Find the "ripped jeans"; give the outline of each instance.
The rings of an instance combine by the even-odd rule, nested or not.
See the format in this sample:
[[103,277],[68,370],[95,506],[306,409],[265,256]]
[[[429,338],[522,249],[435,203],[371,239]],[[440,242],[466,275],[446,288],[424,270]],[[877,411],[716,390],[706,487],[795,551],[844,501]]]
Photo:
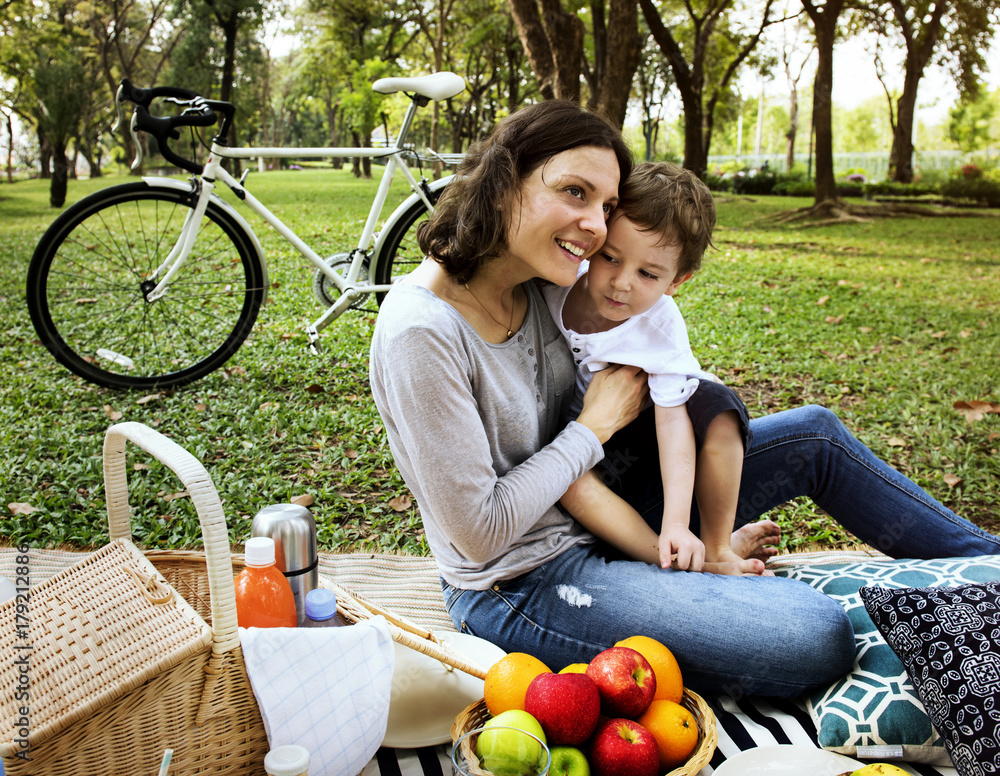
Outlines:
[[[667,644],[680,662],[686,685],[698,692],[735,697],[754,695],[792,697],[849,672],[856,654],[852,626],[839,604],[800,581],[770,577],[730,577],[668,570],[626,559],[600,542],[576,547],[520,577],[498,583],[486,591],[462,590],[442,582],[446,606],[456,627],[513,651],[532,653],[556,672],[571,662],[586,662],[601,650],[630,635],[645,634]],[[832,412],[814,405],[751,420],[753,440],[745,455],[736,525],[744,525],[791,498],[807,495],[861,540],[894,557],[925,558],[1000,554],[1000,540],[963,520],[875,456],[848,431]],[[619,467],[617,488],[657,531],[662,505],[654,431],[648,448],[618,451],[630,465]]]

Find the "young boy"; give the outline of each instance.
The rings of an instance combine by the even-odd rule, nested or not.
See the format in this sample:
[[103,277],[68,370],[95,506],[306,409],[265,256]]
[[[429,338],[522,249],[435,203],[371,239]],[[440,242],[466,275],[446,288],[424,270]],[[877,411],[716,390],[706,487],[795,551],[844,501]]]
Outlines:
[[[630,556],[668,568],[719,573],[765,573],[762,561],[746,562],[731,547],[745,445],[750,441],[747,409],[732,390],[701,369],[691,350],[684,321],[672,297],[699,267],[716,221],[712,194],[694,174],[670,163],[638,164],[623,188],[622,198],[611,219],[604,248],[582,267],[577,282],[568,289],[549,285],[542,289],[551,312],[569,344],[578,368],[574,413],[582,407],[582,397],[594,372],[616,363],[641,367],[649,376],[664,495],[664,508],[657,546],[652,546],[649,530],[637,511],[600,484],[601,475],[595,469],[574,483],[560,501],[563,507],[594,534]],[[701,540],[690,529],[692,497],[698,500]],[[649,423],[645,411],[635,423]]]

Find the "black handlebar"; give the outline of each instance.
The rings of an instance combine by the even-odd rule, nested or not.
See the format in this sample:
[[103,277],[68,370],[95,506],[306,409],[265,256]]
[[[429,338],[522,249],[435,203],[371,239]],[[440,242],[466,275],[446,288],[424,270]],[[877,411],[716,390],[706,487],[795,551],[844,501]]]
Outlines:
[[[197,174],[203,172],[203,165],[180,156],[169,147],[169,140],[179,140],[181,136],[177,128],[184,126],[211,126],[218,122],[218,113],[223,115],[222,124],[214,142],[225,144],[235,108],[231,103],[207,100],[190,90],[178,87],[160,87],[142,88],[136,87],[127,79],[122,79],[116,98],[119,103],[125,99],[136,104],[132,125],[133,129],[149,133],[156,139],[160,152],[168,161],[184,170]],[[156,98],[173,99],[186,106],[180,114],[172,116],[154,116],[149,111],[149,105]]]

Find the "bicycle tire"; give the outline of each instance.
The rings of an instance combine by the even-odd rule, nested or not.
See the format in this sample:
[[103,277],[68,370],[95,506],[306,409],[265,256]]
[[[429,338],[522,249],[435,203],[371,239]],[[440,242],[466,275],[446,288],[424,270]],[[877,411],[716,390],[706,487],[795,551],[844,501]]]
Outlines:
[[59,363],[89,382],[115,389],[152,389],[178,386],[199,379],[223,365],[237,351],[251,331],[267,291],[266,271],[252,234],[218,202],[210,201],[192,252],[161,299],[151,303],[146,296],[155,284],[150,277],[173,247],[184,220],[197,201],[194,192],[137,182],[115,186],[92,194],[68,209],[45,232],[33,254],[27,277],[27,305],[39,339]]
[[[408,273],[421,263],[424,257],[417,242],[417,230],[422,222],[430,218],[430,212],[422,201],[416,200],[392,226],[390,231],[386,236],[384,247],[376,259],[377,263],[373,270],[374,282],[378,284],[390,284],[394,278]],[[436,203],[444,188],[428,190],[428,197],[432,205]],[[381,305],[386,292],[376,292],[377,303]]]

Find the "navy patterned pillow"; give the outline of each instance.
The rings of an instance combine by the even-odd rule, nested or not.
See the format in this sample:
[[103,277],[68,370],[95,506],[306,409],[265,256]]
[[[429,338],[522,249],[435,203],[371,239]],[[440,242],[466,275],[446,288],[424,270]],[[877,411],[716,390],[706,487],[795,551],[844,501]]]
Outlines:
[[955,767],[961,776],[977,776],[1000,773],[1000,581],[949,588],[902,588],[862,587],[859,592],[865,607],[877,627],[902,662],[912,683],[932,722],[941,735]]

